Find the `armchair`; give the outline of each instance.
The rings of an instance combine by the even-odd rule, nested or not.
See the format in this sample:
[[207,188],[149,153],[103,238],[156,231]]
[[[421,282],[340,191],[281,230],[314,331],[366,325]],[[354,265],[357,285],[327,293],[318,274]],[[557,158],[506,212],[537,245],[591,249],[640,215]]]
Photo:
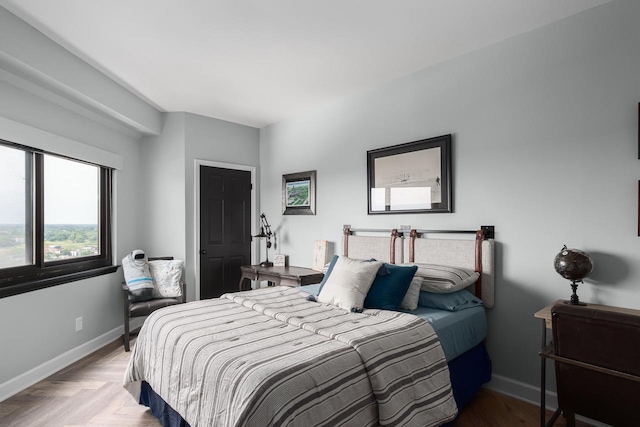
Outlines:
[[[130,319],[137,317],[144,317],[161,308],[186,302],[187,301],[186,292],[186,283],[180,279],[181,297],[171,298],[154,298],[146,301],[134,302],[129,301],[129,289],[124,281],[122,285],[124,308],[124,335],[123,333],[124,348],[126,352],[130,351],[130,335],[137,335],[137,331],[130,331]],[[148,261],[165,260],[173,260],[173,257],[149,257]]]
[[615,426],[640,426],[640,414],[638,407],[640,392],[640,316],[628,313],[604,310],[594,307],[559,304],[552,307],[552,322],[554,351],[549,357],[555,360],[559,411],[563,412],[567,418],[567,426],[575,426],[575,413]]

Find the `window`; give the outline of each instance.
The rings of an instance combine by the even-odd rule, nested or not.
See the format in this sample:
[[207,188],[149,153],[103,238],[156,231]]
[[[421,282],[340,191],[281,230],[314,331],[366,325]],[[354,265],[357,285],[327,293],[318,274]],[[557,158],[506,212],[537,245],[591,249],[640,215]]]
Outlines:
[[106,167],[48,153],[0,140],[0,241],[0,297],[8,296],[115,271],[116,267],[112,266],[111,245],[111,169]]

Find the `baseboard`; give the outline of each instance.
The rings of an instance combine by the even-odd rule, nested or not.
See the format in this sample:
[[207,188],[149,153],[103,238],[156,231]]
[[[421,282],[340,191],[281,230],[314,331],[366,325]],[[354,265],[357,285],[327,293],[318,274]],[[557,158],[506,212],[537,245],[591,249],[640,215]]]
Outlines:
[[[32,369],[9,380],[4,383],[0,384],[0,402],[1,402],[55,373],[121,337],[123,333],[123,325],[113,329],[56,357]],[[131,327],[137,327],[141,325],[137,325],[134,318],[131,323]]]
[[[540,405],[540,388],[499,375],[493,374],[490,382],[484,385],[485,388],[489,389],[532,404],[538,406]],[[557,393],[547,390],[545,400],[545,405],[547,410],[555,411],[557,407]],[[597,427],[609,427],[608,425],[582,416],[576,415],[576,419]]]

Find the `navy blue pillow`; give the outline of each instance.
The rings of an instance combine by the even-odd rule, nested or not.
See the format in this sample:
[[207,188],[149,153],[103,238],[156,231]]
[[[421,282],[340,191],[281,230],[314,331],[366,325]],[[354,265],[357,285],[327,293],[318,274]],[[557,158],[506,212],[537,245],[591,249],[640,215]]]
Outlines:
[[383,275],[377,275],[365,299],[364,304],[364,308],[375,308],[389,310],[398,310],[403,299],[417,270],[417,266],[399,266],[391,264],[384,264],[389,274]]

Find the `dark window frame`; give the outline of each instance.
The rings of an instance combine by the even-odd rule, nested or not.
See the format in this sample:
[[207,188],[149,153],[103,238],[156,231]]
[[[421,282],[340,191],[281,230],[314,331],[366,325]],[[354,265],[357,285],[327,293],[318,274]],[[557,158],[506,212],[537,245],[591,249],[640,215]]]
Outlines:
[[[47,152],[0,139],[0,144],[6,146],[24,151],[30,155],[25,156],[26,177],[25,182],[25,192],[27,199],[26,229],[31,231],[31,239],[26,239],[26,252],[34,255],[30,265],[11,267],[0,269],[0,298],[19,294],[114,272],[118,269],[113,265],[112,252],[112,193],[113,171],[109,167]],[[89,164],[99,168],[99,241],[100,254],[96,255],[62,260],[44,262],[44,153]],[[29,249],[31,242],[33,246]]]

